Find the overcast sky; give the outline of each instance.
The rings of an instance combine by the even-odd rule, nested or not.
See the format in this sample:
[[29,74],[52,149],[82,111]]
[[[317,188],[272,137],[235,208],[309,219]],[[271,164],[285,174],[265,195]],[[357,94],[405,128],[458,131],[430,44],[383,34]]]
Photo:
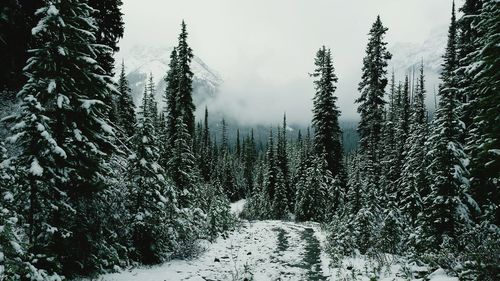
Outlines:
[[314,70],[313,59],[318,48],[323,45],[332,49],[333,61],[339,81],[336,93],[339,97],[339,104],[344,120],[357,117],[354,101],[358,95],[357,88],[361,73],[361,64],[369,30],[377,15],[381,16],[383,24],[389,28],[386,39],[391,44],[398,42],[422,43],[435,27],[446,27],[450,19],[451,0],[244,0],[182,0],[177,1],[155,0],[124,0],[125,35],[120,44],[124,50],[138,44],[165,46],[175,46],[182,18],[188,24],[189,42],[195,53],[212,68],[219,72],[224,81],[219,100],[212,107],[223,107],[229,115],[235,115],[251,122],[269,122],[280,119],[285,110],[291,122],[310,120],[314,90],[308,74]]

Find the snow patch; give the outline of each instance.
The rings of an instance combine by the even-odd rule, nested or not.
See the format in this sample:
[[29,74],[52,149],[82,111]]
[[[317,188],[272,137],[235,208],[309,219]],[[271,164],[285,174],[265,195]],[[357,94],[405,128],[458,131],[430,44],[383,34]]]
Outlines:
[[238,217],[242,211],[246,202],[246,199],[242,199],[230,204],[230,207],[231,213]]
[[43,169],[40,165],[37,159],[38,158],[34,158],[32,162],[29,170],[32,175],[37,176],[42,176],[44,170]]

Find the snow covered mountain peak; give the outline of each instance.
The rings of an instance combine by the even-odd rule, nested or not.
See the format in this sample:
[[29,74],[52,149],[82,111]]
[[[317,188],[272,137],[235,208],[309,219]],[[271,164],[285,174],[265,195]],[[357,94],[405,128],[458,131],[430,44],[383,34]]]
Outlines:
[[[134,101],[137,106],[143,94],[146,81],[151,73],[153,76],[153,81],[156,86],[156,98],[159,104],[163,104],[163,96],[166,85],[164,79],[169,68],[170,57],[173,47],[159,46],[161,47],[154,47],[142,45],[136,45],[128,50],[122,51],[116,55],[117,73],[118,75],[122,60],[124,61],[126,71],[126,75],[129,81]],[[196,106],[202,103],[207,99],[214,97],[223,81],[219,74],[208,66],[201,58],[194,56],[191,65],[191,69],[194,75],[193,80],[193,98]]]

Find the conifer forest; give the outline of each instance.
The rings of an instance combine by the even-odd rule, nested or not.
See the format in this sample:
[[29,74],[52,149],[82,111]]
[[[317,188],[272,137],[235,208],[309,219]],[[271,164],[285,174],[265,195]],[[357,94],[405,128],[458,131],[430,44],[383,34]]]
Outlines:
[[[0,0],[0,281],[116,280],[152,280],[421,280],[440,281],[471,280],[500,280],[500,0],[443,0],[446,4],[446,36],[439,51],[438,82],[433,86],[427,58],[419,53],[419,62],[401,71],[391,63],[399,49],[390,48],[391,31],[404,29],[404,25],[386,25],[383,12],[370,18],[371,25],[363,26],[363,58],[350,63],[356,67],[356,91],[349,94],[356,119],[351,128],[344,121],[343,113],[352,109],[339,104],[344,65],[335,62],[346,54],[337,51],[335,44],[317,44],[315,53],[297,53],[293,56],[307,59],[310,67],[301,70],[309,89],[303,93],[311,103],[299,105],[312,113],[303,126],[296,126],[295,117],[285,106],[275,109],[281,117],[260,125],[235,121],[199,98],[208,89],[198,70],[208,68],[197,55],[201,27],[187,19],[157,29],[175,29],[176,37],[162,56],[166,70],[159,73],[152,67],[141,77],[130,75],[127,58],[117,59],[128,24],[124,6],[133,0]],[[258,109],[248,105],[244,110],[259,115]],[[231,48],[232,38],[223,43]]]

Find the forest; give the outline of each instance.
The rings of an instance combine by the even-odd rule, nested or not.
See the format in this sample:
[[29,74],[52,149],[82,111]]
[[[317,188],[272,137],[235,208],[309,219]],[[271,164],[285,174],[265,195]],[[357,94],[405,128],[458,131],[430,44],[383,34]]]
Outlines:
[[[4,0],[0,6],[0,179],[0,280],[72,280],[144,265],[157,265],[173,260],[188,260],[200,255],[199,240],[218,241],[241,227],[241,221],[283,221],[301,223],[317,222],[326,234],[325,251],[334,265],[349,256],[362,256],[375,259],[387,254],[430,269],[421,276],[411,271],[405,280],[424,278],[438,268],[461,280],[500,280],[500,2],[496,0],[466,0],[460,8],[450,4],[450,19],[435,113],[426,108],[425,61],[401,82],[387,67],[391,57],[385,37],[388,30],[379,16],[367,29],[368,35],[356,102],[360,119],[356,129],[360,139],[355,148],[344,149],[336,91],[338,80],[330,47],[320,46],[312,60],[311,86],[313,118],[306,130],[289,131],[286,114],[269,127],[267,143],[257,142],[253,131],[228,136],[228,125],[223,118],[217,128],[209,127],[210,108],[205,108],[204,119],[196,119],[193,97],[191,61],[193,57],[187,23],[183,21],[170,60],[162,102],[157,101],[153,78],[149,76],[140,105],[133,104],[124,63],[116,70],[114,56],[124,32],[122,0]],[[246,202],[239,217],[231,213],[231,204],[242,199]]]

